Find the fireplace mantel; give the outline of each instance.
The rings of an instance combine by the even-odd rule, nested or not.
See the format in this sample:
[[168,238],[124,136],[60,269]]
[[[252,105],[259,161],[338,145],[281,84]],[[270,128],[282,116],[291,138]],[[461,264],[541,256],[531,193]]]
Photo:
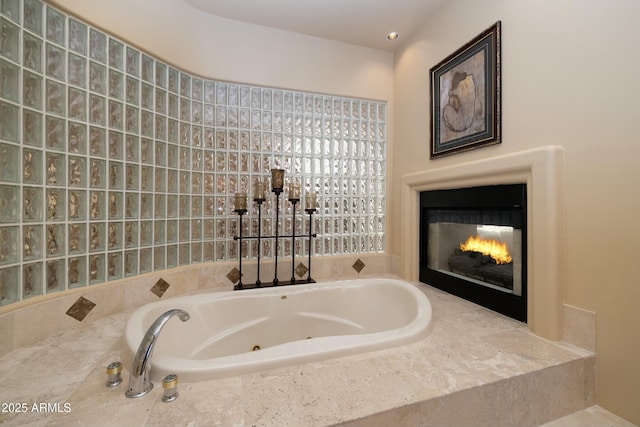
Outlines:
[[404,175],[402,179],[401,205],[403,212],[409,212],[401,248],[402,276],[408,280],[417,281],[419,276],[419,195],[421,191],[490,185],[522,183],[527,184],[528,222],[528,246],[527,250],[528,276],[528,327],[534,333],[547,339],[558,340],[562,338],[563,285],[564,277],[564,149],[559,146],[546,146],[540,148]]

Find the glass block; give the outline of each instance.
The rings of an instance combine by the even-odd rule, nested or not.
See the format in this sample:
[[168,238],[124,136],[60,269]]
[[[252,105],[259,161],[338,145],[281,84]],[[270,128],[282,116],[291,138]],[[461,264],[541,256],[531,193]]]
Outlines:
[[86,187],[86,158],[83,157],[69,156],[68,164],[69,178],[68,182],[69,186],[75,186]]
[[19,252],[18,248],[19,236],[19,226],[11,226],[9,227],[5,226],[0,228],[0,265],[15,263],[19,261]]
[[139,155],[139,141],[138,137],[131,135],[126,135],[125,141],[125,145],[126,161],[138,161]]
[[19,102],[19,67],[12,64],[4,59],[0,59],[0,81],[2,82],[2,86],[0,86],[0,96],[5,99],[15,102]]
[[202,262],[202,242],[196,242],[191,244],[191,263],[197,263]]
[[125,199],[125,218],[130,219],[138,218],[139,213],[138,204],[138,193],[127,192]]
[[43,292],[42,287],[43,274],[42,267],[42,263],[31,263],[23,266],[23,275],[22,292],[23,300],[35,296],[42,295]]
[[127,132],[137,134],[138,132],[138,126],[140,114],[138,109],[127,105],[126,110],[125,125],[125,129]]
[[124,100],[124,75],[117,71],[110,69],[108,73],[108,82],[109,96],[120,100]]
[[61,256],[65,254],[65,226],[62,224],[50,224],[46,226],[46,249],[47,257],[52,257]]
[[49,152],[48,152],[46,156],[46,174],[47,178],[46,183],[50,185],[66,185],[66,178],[66,164],[65,155]]
[[106,220],[106,193],[103,191],[91,191],[89,197],[89,218],[92,220]]
[[152,259],[153,255],[152,248],[142,248],[139,253],[140,257],[139,268],[140,274],[147,273],[152,271]]
[[189,241],[190,231],[190,221],[185,219],[178,221],[178,237],[180,242],[185,242]]
[[68,45],[69,49],[86,56],[87,46],[87,26],[83,23],[69,17],[69,24]]
[[191,78],[192,77],[185,73],[180,72],[180,92],[181,96],[188,97],[192,96],[191,95]]
[[42,225],[25,225],[23,228],[23,258],[26,262],[28,260],[41,259],[43,255],[42,252],[43,244]]
[[84,121],[86,121],[86,114],[87,96],[85,91],[71,87],[68,87],[68,114],[69,118]]
[[65,113],[66,96],[65,91],[65,86],[59,83],[52,80],[47,79],[46,84],[46,111],[52,113],[63,116]]
[[167,243],[176,243],[178,240],[178,224],[176,220],[170,220],[166,222],[166,239]]
[[23,139],[24,143],[30,145],[38,147],[42,147],[42,134],[43,118],[41,113],[39,113],[25,109],[23,109]]
[[77,257],[68,259],[68,287],[71,288],[81,287],[86,285],[87,268],[87,258],[83,256],[84,257]]
[[86,82],[87,78],[87,62],[85,58],[69,52],[68,57],[68,79],[69,83],[82,88],[86,88],[87,86]]
[[90,187],[95,188],[106,188],[106,161],[98,159],[91,158],[89,161],[89,181]]
[[141,75],[142,79],[150,83],[154,83],[154,59],[144,54],[142,54],[141,69]]
[[167,109],[166,104],[167,106],[167,94],[165,90],[157,88],[155,92],[155,109],[156,113],[165,114],[166,114]]
[[192,86],[191,93],[192,99],[200,101],[204,100],[203,99],[203,91],[204,89],[202,80],[194,77],[192,80]]
[[59,45],[65,45],[65,16],[61,13],[52,8],[47,6],[46,29],[46,35],[47,39],[56,43]]
[[205,80],[204,83],[204,93],[203,98],[204,102],[209,103],[215,103],[215,99],[216,91],[215,82],[207,80]]
[[165,268],[165,264],[164,260],[165,256],[165,250],[164,246],[159,246],[161,247],[155,247],[153,250],[153,268],[155,271],[162,270]]
[[168,195],[167,198],[167,217],[170,218],[177,218],[178,216],[178,196],[176,195]]
[[179,71],[175,69],[170,67],[168,70],[168,89],[174,93],[178,93],[179,91]]
[[46,284],[45,288],[47,294],[50,293],[63,290],[65,289],[65,283],[66,263],[64,259],[57,260],[46,261]]
[[108,280],[116,280],[122,278],[122,252],[117,252],[115,253],[109,253],[107,256],[107,274]]
[[[12,182],[21,182],[18,170],[19,166],[19,148],[18,146],[0,143],[0,180]],[[25,165],[30,168],[29,170],[24,172],[31,178],[35,172],[33,167],[37,167],[33,160],[33,154],[29,155],[25,154]]]
[[202,215],[202,198],[198,196],[193,196],[191,199],[191,211],[192,217],[198,217]]
[[162,194],[156,194],[154,197],[154,216],[156,219],[159,218],[164,218],[166,214],[166,195]]
[[24,12],[23,17],[24,21],[23,23],[25,27],[40,36],[42,35],[43,20],[42,17],[43,11],[43,7],[42,3],[38,0],[24,0]]
[[179,256],[179,265],[182,266],[189,265],[190,261],[190,246],[187,242],[186,244],[180,244],[178,248]]
[[180,118],[181,120],[186,122],[191,120],[191,104],[187,98],[181,98],[179,103],[180,105]]
[[105,223],[89,223],[89,242],[88,240],[89,247],[89,251],[93,252],[96,251],[101,251],[105,249]]
[[166,169],[162,168],[155,168],[154,173],[154,184],[155,182],[154,188],[156,192],[164,192],[165,190],[165,179]]
[[34,187],[23,187],[23,211],[22,220],[25,222],[41,222],[43,219],[43,192],[42,188]]
[[165,243],[165,221],[155,221],[154,226],[154,245],[160,245]]
[[175,95],[170,93],[168,96],[168,103],[167,112],[169,116],[174,118],[177,119],[179,118],[179,111],[180,109],[179,104],[179,100],[178,96]]
[[142,110],[140,113],[141,118],[140,123],[140,132],[142,136],[150,137],[154,137],[154,123],[153,114],[150,112]]
[[68,152],[73,153],[86,154],[87,140],[87,130],[85,124],[81,123],[68,122]]
[[[42,184],[42,151],[24,148],[22,158],[23,162],[22,175],[22,182],[32,184]],[[0,169],[0,180],[18,182],[17,165],[18,165],[17,152],[17,147],[9,146],[0,143],[0,154],[3,164],[5,158],[9,159],[7,166]],[[15,151],[15,155],[11,152]]]
[[108,171],[109,189],[123,189],[123,165],[121,162],[109,161],[108,167]]
[[69,247],[68,250],[69,254],[85,253],[87,249],[87,235],[86,233],[87,225],[83,223],[81,224],[69,224],[68,229],[68,243]]
[[138,223],[135,221],[130,221],[125,223],[124,238],[124,244],[126,248],[134,248],[138,246]]
[[64,82],[65,78],[65,69],[66,59],[65,55],[64,50],[52,44],[48,43],[46,45],[45,57],[46,71],[47,76],[53,77]]
[[172,246],[167,246],[166,250],[167,256],[167,268],[173,268],[178,266],[178,247],[175,245],[170,245]]
[[107,236],[108,250],[117,249],[122,249],[123,245],[122,238],[123,228],[123,224],[119,222],[114,223],[112,222],[108,224],[107,231],[108,229]]
[[18,107],[4,102],[0,102],[0,139],[2,139],[14,142],[18,142],[19,118],[19,111]]
[[89,57],[102,63],[106,63],[107,53],[106,55],[107,40],[106,35],[94,29],[90,29],[89,42]]
[[125,86],[125,99],[128,104],[139,105],[139,92],[140,84],[138,80],[134,78],[127,76]]
[[124,276],[129,277],[137,275],[138,265],[138,250],[132,250],[130,251],[125,251],[124,256]]
[[150,139],[143,138],[141,141],[141,162],[148,164],[153,164],[153,143]]
[[66,191],[63,189],[48,188],[46,191],[46,209],[47,211],[46,215],[47,221],[53,221],[64,220],[66,217],[65,212],[66,214],[66,206],[65,202],[66,198]]
[[109,133],[109,157],[112,159],[122,159],[124,154],[124,149],[123,151],[124,143],[124,136],[122,133],[110,130]]
[[138,178],[139,172],[139,166],[136,164],[131,164],[127,163],[125,166],[125,189],[130,190],[137,191],[139,188]]
[[110,220],[119,219],[123,218],[124,205],[123,200],[123,194],[119,192],[109,192],[108,199],[108,217]]
[[142,83],[141,88],[141,106],[146,109],[153,110],[154,106],[154,89],[152,85],[146,83]]
[[198,219],[191,221],[191,239],[194,240],[201,240],[202,236],[202,220]]
[[89,123],[105,126],[106,124],[106,102],[104,98],[90,93],[89,98]]
[[91,155],[95,156],[106,157],[106,133],[104,129],[95,127],[90,127],[89,136],[90,136],[89,143],[89,151]]
[[19,301],[19,272],[20,268],[17,266],[1,269],[0,270],[0,306],[7,305]]
[[109,47],[109,65],[120,70],[124,70],[124,47],[122,43],[115,39],[109,37],[108,49]]
[[127,74],[135,76],[139,76],[140,70],[140,52],[130,47],[126,47],[126,70]]
[[144,164],[141,168],[140,181],[140,186],[141,190],[146,191],[151,191],[153,188],[153,168],[150,166],[144,166]]
[[106,95],[107,91],[107,71],[105,66],[92,61],[90,61],[89,68],[89,88],[93,91],[101,94]]
[[20,30],[18,26],[13,24],[11,21],[1,16],[0,21],[0,27],[2,39],[2,43],[0,43],[0,56],[11,60],[17,63],[20,62],[19,52]]
[[140,221],[140,246],[148,246],[152,244],[152,236],[153,238],[152,229],[152,221]]
[[87,216],[87,196],[86,191],[82,190],[74,190],[69,192],[68,199],[68,216],[69,220],[73,221],[78,220],[85,220]]
[[94,255],[89,255],[89,283],[94,284],[101,283],[105,281],[105,258],[103,254],[98,254]]
[[142,193],[140,196],[140,218],[148,219],[153,217],[153,195],[150,193]]
[[167,135],[167,139],[169,142],[176,143],[176,144],[180,142],[179,139],[180,139],[179,134],[179,125],[177,121],[170,119],[168,119]]

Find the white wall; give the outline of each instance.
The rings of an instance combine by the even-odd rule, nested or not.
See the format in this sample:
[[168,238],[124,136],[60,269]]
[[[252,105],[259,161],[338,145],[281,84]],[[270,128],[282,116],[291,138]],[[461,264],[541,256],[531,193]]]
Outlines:
[[392,101],[393,57],[391,53],[268,28],[225,19],[199,11],[181,0],[50,0],[53,4],[184,70],[212,79],[338,95]]
[[[390,251],[398,254],[403,236],[413,231],[404,229],[398,197],[402,175],[547,145],[561,145],[565,148],[566,170],[565,206],[566,252],[564,303],[597,312],[597,398],[598,404],[640,425],[640,341],[637,330],[640,320],[640,281],[637,268],[640,252],[637,243],[640,239],[640,179],[637,171],[640,164],[640,146],[638,134],[640,88],[638,44],[640,40],[640,2],[633,0],[602,1],[598,0],[455,0],[445,3],[436,14],[427,18],[421,31],[413,36],[396,55],[395,82],[394,159],[389,196]],[[503,141],[500,145],[429,161],[429,69],[497,20],[502,20],[502,99]]]

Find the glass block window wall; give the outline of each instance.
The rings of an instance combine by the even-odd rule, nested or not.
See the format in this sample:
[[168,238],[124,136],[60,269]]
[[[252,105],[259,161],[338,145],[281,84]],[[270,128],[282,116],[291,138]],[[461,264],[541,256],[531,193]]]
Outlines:
[[[203,79],[163,62],[38,0],[2,0],[0,15],[0,305],[66,289],[90,285],[187,264],[238,259],[237,218],[233,211],[234,193],[242,191],[251,195],[256,182],[267,179],[273,167],[286,169],[285,181],[297,181],[305,191],[318,193],[318,211],[313,220],[318,237],[313,240],[312,254],[321,255],[384,252],[385,240],[385,196],[386,104],[382,102],[277,89]],[[306,234],[309,220],[299,205],[294,225],[287,197],[281,197],[280,234]],[[262,209],[262,233],[273,234],[275,219],[275,196],[269,195]],[[294,248],[288,240],[278,246],[279,256],[307,254],[307,240],[298,239]],[[254,205],[243,219],[245,237],[257,229],[258,214]],[[255,258],[258,252],[257,240],[244,241],[243,258]],[[268,239],[262,241],[261,256],[272,258],[275,245]]]

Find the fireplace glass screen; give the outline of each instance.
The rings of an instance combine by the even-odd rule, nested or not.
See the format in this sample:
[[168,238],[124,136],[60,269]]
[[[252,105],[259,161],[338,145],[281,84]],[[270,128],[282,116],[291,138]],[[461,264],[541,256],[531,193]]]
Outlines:
[[421,264],[420,279],[424,282],[520,320],[526,320],[526,187],[522,185],[503,185],[421,192]]

